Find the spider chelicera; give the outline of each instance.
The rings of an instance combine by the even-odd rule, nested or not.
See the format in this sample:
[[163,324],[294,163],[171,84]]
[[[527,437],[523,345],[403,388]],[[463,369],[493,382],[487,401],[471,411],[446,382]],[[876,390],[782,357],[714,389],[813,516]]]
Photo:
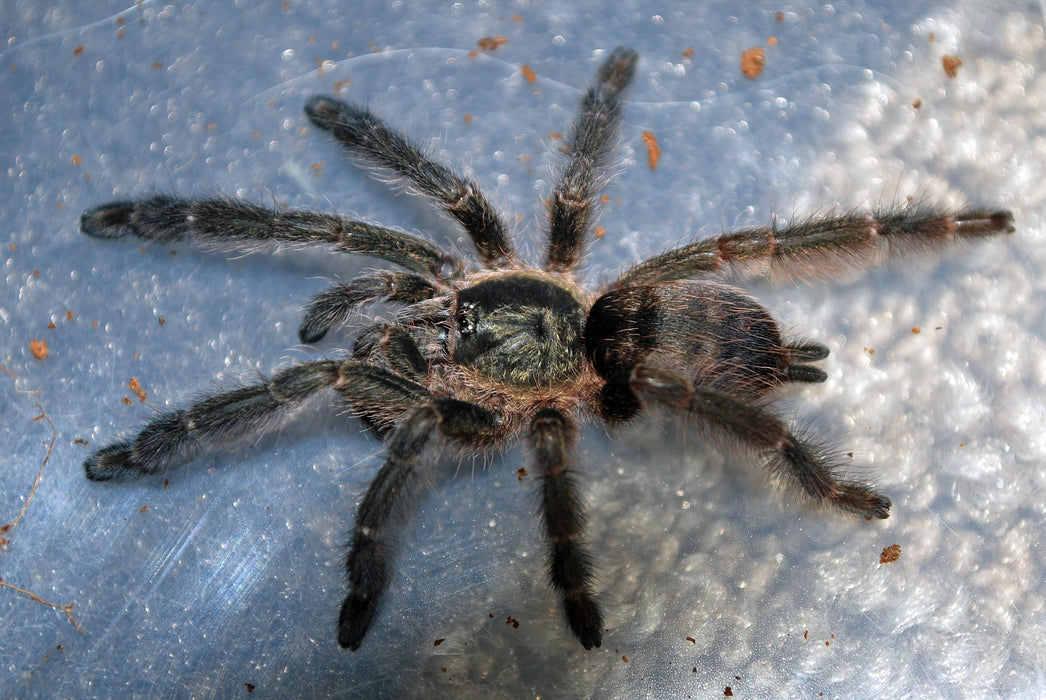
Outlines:
[[333,390],[346,407],[386,443],[387,457],[358,506],[347,561],[348,591],[337,624],[339,644],[354,650],[360,646],[389,584],[395,540],[423,482],[429,451],[482,452],[522,438],[538,475],[550,581],[560,596],[567,622],[585,649],[601,646],[604,622],[594,589],[592,559],[583,539],[584,509],[574,474],[578,423],[590,419],[613,425],[632,419],[645,406],[673,410],[761,456],[776,479],[817,502],[870,519],[888,517],[891,501],[870,485],[843,476],[840,462],[811,440],[800,436],[768,408],[770,393],[787,382],[824,382],[826,373],[812,365],[830,352],[820,343],[783,338],[778,324],[752,296],[719,281],[693,279],[730,273],[822,276],[826,270],[866,265],[890,253],[1014,231],[1010,212],[974,209],[955,213],[921,208],[817,218],[783,228],[755,227],[683,246],[633,266],[604,289],[589,293],[574,277],[593,218],[597,192],[620,123],[622,93],[634,75],[638,54],[620,47],[608,56],[581,102],[548,206],[547,257],[541,268],[518,261],[503,220],[471,180],[434,161],[368,110],[321,95],[305,104],[305,115],[366,165],[395,175],[458,221],[473,241],[480,270],[417,236],[331,214],[276,210],[226,198],[189,199],[166,195],[106,203],[87,210],[79,221],[82,233],[101,238],[132,236],[165,243],[188,239],[229,249],[256,250],[259,244],[318,245],[383,259],[403,269],[363,275],[315,296],[298,331],[302,342],[316,342],[361,306],[382,300],[400,306],[394,321],[373,323],[357,337],[350,358],[307,362],[278,371],[267,380],[203,398],[185,408],[163,411],[133,438],[95,451],[83,464],[91,480],[125,480],[159,473],[191,459],[201,450],[271,430],[278,421],[319,391]]

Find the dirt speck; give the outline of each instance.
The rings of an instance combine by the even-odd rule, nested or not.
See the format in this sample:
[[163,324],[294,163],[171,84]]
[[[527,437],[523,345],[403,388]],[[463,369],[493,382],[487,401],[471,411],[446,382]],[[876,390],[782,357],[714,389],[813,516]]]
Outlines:
[[34,358],[38,360],[44,360],[49,354],[49,349],[46,341],[34,339],[29,341],[29,349]]
[[741,59],[741,69],[744,75],[753,80],[761,74],[765,66],[766,55],[763,47],[752,47],[743,52]]
[[882,564],[886,564],[895,562],[900,559],[901,549],[900,545],[895,543],[883,549],[880,556],[879,563]]
[[654,133],[650,130],[642,132],[642,138],[648,150],[648,163],[651,170],[656,169],[657,164],[662,152],[656,137]]

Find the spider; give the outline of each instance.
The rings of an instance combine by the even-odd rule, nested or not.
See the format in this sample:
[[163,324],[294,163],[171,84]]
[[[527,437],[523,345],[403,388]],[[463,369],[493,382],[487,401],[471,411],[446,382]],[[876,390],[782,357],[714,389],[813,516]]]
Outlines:
[[885,255],[1014,231],[1010,211],[979,209],[949,212],[920,208],[822,217],[789,226],[751,228],[684,245],[633,266],[605,288],[590,293],[575,278],[621,118],[623,92],[634,77],[638,55],[619,47],[608,55],[581,101],[549,202],[545,265],[536,268],[518,259],[503,220],[471,180],[437,162],[367,109],[325,96],[311,97],[303,108],[308,119],[370,168],[392,174],[455,219],[471,238],[480,268],[416,236],[332,214],[277,210],[226,198],[184,198],[163,194],[102,204],[82,213],[80,231],[100,239],[132,236],[164,243],[189,239],[227,249],[255,250],[261,245],[320,245],[386,260],[402,269],[367,273],[315,296],[298,331],[301,341],[313,344],[363,305],[384,301],[398,306],[392,322],[374,322],[356,338],[351,356],[307,362],[282,369],[265,380],[199,399],[187,407],[163,411],[134,437],[93,452],[83,464],[88,480],[128,480],[161,472],[191,460],[199,451],[268,431],[313,395],[329,389],[386,444],[386,459],[358,505],[346,563],[348,589],[336,626],[340,646],[358,650],[390,582],[396,538],[424,483],[433,453],[478,454],[524,439],[540,481],[539,496],[550,580],[571,630],[585,648],[600,647],[605,624],[595,591],[592,557],[583,537],[585,515],[575,469],[578,425],[586,420],[621,425],[647,407],[673,411],[759,456],[775,477],[812,501],[869,519],[887,519],[892,501],[873,487],[843,475],[841,462],[772,412],[770,395],[784,384],[824,382],[827,374],[813,364],[830,354],[822,343],[784,338],[778,324],[752,296],[715,278],[725,274],[822,277],[841,267],[862,267]]

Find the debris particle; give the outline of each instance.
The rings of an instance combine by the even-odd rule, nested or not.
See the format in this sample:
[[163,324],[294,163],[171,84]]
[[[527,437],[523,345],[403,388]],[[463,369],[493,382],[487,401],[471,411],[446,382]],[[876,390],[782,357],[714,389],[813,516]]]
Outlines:
[[531,83],[536,82],[537,78],[537,74],[527,64],[521,65],[521,70],[526,80]]
[[493,51],[508,43],[508,38],[502,35],[491,37],[483,37],[477,42],[478,46],[481,51]]
[[29,349],[34,358],[38,360],[43,360],[48,356],[49,350],[46,341],[34,339],[29,342]]
[[512,626],[514,629],[518,629],[520,625],[519,621],[511,616],[507,616],[506,625]]
[[[53,452],[57,436],[57,431],[53,422],[38,402],[39,415],[32,419],[33,424],[42,420],[50,426],[51,436],[47,443],[47,449],[33,483],[18,515],[10,522],[0,526],[0,550],[10,543],[4,536],[17,526],[27,512],[34,497]],[[57,609],[65,613],[69,621],[81,634],[86,634],[73,615],[74,603],[62,605],[45,600],[31,591],[8,582],[0,578],[0,587],[12,590],[25,596],[39,604]],[[13,376],[16,376],[4,367],[3,369]],[[59,644],[59,649],[64,648]]]
[[648,162],[651,170],[656,169],[657,164],[662,152],[655,135],[652,131],[647,130],[642,132],[642,138],[648,150]]
[[921,108],[922,104],[922,100],[917,98],[912,103],[913,108],[917,110]]
[[753,47],[743,52],[741,60],[741,70],[746,77],[753,79],[759,76],[763,70],[765,65],[765,50],[761,47]]
[[696,645],[696,640],[694,637],[688,636],[685,639],[691,643]]
[[516,470],[517,477],[521,481],[527,476],[528,472],[524,467],[520,467],[520,468]]
[[913,334],[917,334],[921,333],[921,328],[916,326],[911,327],[911,331]]
[[901,550],[900,545],[895,543],[883,549],[879,561],[880,564],[886,564],[895,562],[900,558]]
[[74,50],[74,56],[79,56],[84,52],[85,48],[83,44],[79,44]]
[[690,58],[694,56],[696,51],[692,48],[687,48],[682,52],[682,56],[685,58]]
[[146,392],[143,390],[137,377],[132,377],[127,385],[136,396],[140,402],[144,402],[147,396]]
[[724,697],[733,697],[733,694],[732,689],[730,686],[726,686],[723,693]]
[[942,65],[945,72],[948,77],[953,79],[957,76],[958,68],[962,65],[962,61],[958,57],[950,55],[945,55],[942,59]]
[[445,640],[445,638],[440,638],[435,640],[434,641],[434,647],[437,647],[441,645]]

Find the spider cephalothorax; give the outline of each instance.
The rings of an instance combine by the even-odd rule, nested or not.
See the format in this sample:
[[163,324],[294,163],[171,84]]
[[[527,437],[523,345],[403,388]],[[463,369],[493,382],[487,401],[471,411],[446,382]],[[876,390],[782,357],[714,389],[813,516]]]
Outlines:
[[347,562],[349,589],[338,620],[339,644],[358,649],[388,585],[396,534],[422,482],[423,453],[429,449],[486,450],[516,439],[526,440],[538,475],[550,580],[561,596],[568,624],[585,648],[601,645],[604,623],[593,589],[592,565],[583,537],[584,514],[572,471],[578,421],[594,418],[609,425],[630,419],[646,405],[675,410],[759,454],[778,479],[814,501],[868,518],[888,518],[891,501],[867,484],[843,477],[838,461],[807,438],[798,436],[766,406],[770,392],[788,382],[822,382],[826,373],[810,364],[829,355],[819,343],[783,339],[778,323],[749,294],[715,280],[695,281],[724,271],[822,276],[836,268],[868,264],[884,254],[1013,231],[1012,216],[1006,211],[969,210],[957,213],[915,209],[820,218],[781,229],[770,227],[738,231],[677,248],[632,267],[600,293],[587,294],[573,276],[591,222],[597,183],[620,122],[620,95],[632,78],[638,58],[633,51],[619,47],[606,59],[582,101],[549,205],[547,260],[542,270],[518,262],[504,224],[473,182],[431,159],[369,111],[322,95],[307,101],[305,115],[368,165],[397,175],[459,222],[473,240],[481,271],[418,237],[368,223],[307,211],[278,211],[232,199],[185,199],[166,195],[102,204],[83,213],[80,230],[98,238],[133,236],[164,242],[189,239],[230,248],[256,249],[259,244],[328,244],[337,250],[379,257],[404,269],[367,274],[316,295],[298,331],[302,342],[316,342],[363,304],[381,301],[402,305],[393,322],[378,322],[360,332],[350,357],[292,365],[267,380],[207,397],[184,408],[163,412],[132,439],[97,450],[83,465],[91,480],[127,479],[158,473],[191,459],[200,450],[262,432],[318,391],[330,389],[386,443],[387,459],[359,504]]

